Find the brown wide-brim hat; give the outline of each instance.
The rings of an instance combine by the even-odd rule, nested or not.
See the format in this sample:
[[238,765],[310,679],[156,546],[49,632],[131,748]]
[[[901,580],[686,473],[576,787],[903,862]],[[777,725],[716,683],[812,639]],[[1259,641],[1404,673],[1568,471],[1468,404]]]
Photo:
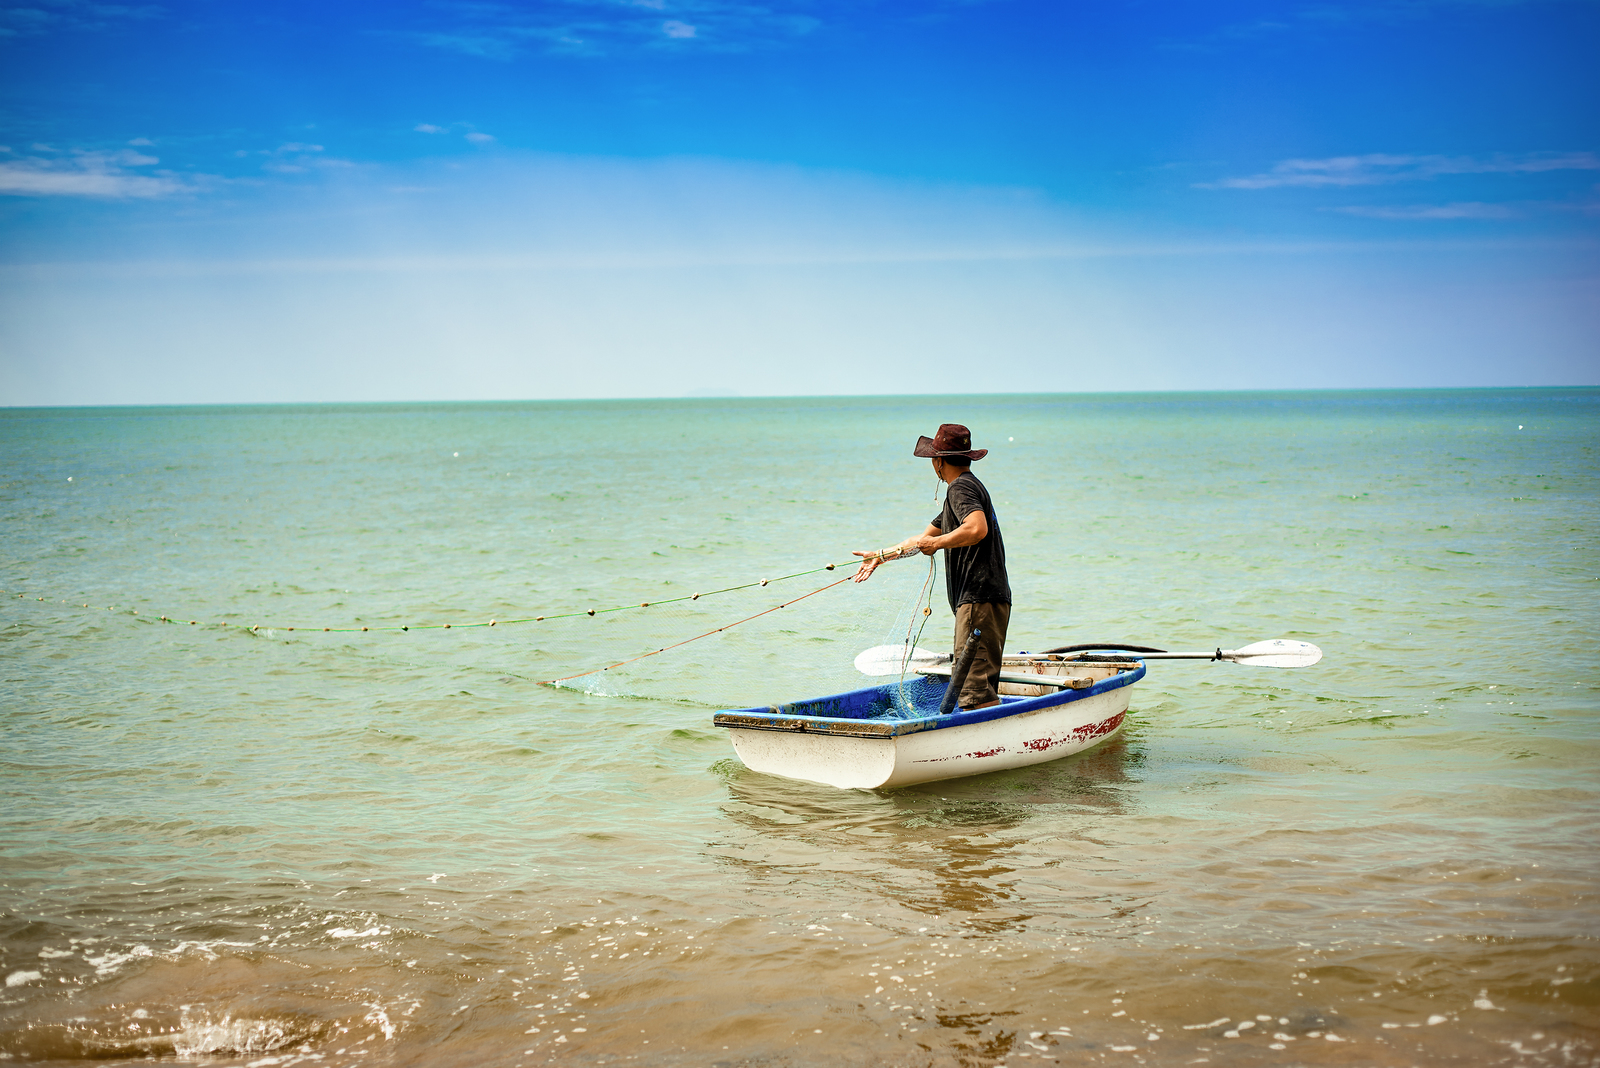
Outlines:
[[967,427],[957,424],[941,424],[935,437],[920,436],[914,451],[915,457],[930,458],[952,456],[964,456],[971,460],[979,460],[987,455],[988,449],[971,450],[971,435]]

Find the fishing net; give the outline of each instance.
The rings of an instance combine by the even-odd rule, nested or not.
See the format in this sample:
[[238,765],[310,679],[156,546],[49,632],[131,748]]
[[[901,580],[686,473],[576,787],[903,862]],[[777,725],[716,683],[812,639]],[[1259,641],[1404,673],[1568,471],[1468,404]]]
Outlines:
[[[341,682],[370,677],[369,670],[403,671],[419,693],[459,684],[465,692],[487,676],[593,697],[597,711],[633,699],[732,709],[767,706],[898,682],[891,715],[913,714],[904,684],[917,678],[908,660],[899,673],[864,675],[855,668],[858,653],[880,646],[947,648],[951,621],[937,577],[937,557],[914,556],[884,563],[865,583],[854,583],[855,561],[695,592],[680,593],[684,580],[650,580],[674,589],[659,601],[618,604],[602,595],[620,593],[630,582],[618,579],[596,596],[593,609],[565,605],[538,616],[506,615],[490,620],[460,608],[418,605],[352,612],[337,605],[315,606],[313,591],[297,591],[280,606],[214,607],[189,618],[123,605],[93,604],[9,589],[5,596],[100,613],[109,612],[174,631],[161,656],[185,645],[198,655],[215,656],[217,642],[262,639]],[[282,613],[299,622],[249,623]],[[233,646],[229,655],[246,657],[246,646]],[[457,616],[457,623],[436,622],[440,614]],[[307,625],[319,615],[331,625]]]
[[848,581],[852,568],[812,575],[631,611],[536,623],[536,643],[528,652],[531,663],[551,666],[554,686],[603,697],[667,699],[728,708],[749,707],[836,693],[895,678],[866,678],[855,670],[854,659],[862,650],[876,645],[914,643],[926,633],[944,634],[949,620],[940,597],[935,597],[937,558],[919,557],[885,563],[864,584]]
[[[637,520],[644,507],[631,497],[623,512],[608,493],[590,494],[578,521],[560,528],[539,506],[473,525],[432,521],[376,529],[334,521],[286,534],[264,521],[240,526],[220,515],[201,531],[229,535],[187,541],[181,561],[156,529],[129,521],[125,540],[111,540],[84,558],[93,566],[62,572],[42,541],[36,548],[42,580],[8,596],[181,627],[186,634],[143,632],[162,656],[181,646],[200,656],[248,657],[248,639],[266,639],[336,679],[379,678],[370,669],[404,668],[407,675],[384,683],[386,693],[424,692],[451,685],[468,692],[485,673],[607,699],[643,698],[738,709],[834,694],[896,679],[858,673],[854,658],[869,647],[920,642],[947,649],[950,623],[935,558],[917,554],[883,563],[866,583],[851,582],[859,562],[847,556],[795,558],[795,544],[816,544],[808,537],[757,539],[694,530],[679,546]],[[759,510],[721,515],[729,523],[768,515]],[[432,502],[411,502],[417,514],[434,515]],[[526,556],[506,552],[512,542],[528,545]]]
[[[616,603],[647,580],[617,576],[605,588],[567,592],[568,603],[533,616],[509,612],[490,620],[461,607],[424,603],[354,611],[313,591],[290,591],[281,605],[212,606],[192,619],[129,606],[97,605],[9,590],[6,595],[87,610],[107,611],[175,627],[197,640],[220,632],[298,646],[319,664],[343,677],[358,663],[413,669],[422,677],[468,680],[488,673],[601,698],[666,700],[724,708],[764,706],[897,681],[895,674],[867,677],[856,670],[856,655],[876,646],[944,645],[951,623],[937,579],[937,557],[913,556],[883,563],[866,583],[854,583],[855,560],[693,592],[693,577],[653,578],[660,600]],[[273,616],[299,617],[298,622],[248,623]],[[560,605],[552,596],[534,595],[533,603]],[[589,608],[569,603],[578,597],[591,597]],[[700,575],[714,584],[727,577]],[[901,670],[898,681],[916,677]],[[314,625],[319,615],[331,625]]]

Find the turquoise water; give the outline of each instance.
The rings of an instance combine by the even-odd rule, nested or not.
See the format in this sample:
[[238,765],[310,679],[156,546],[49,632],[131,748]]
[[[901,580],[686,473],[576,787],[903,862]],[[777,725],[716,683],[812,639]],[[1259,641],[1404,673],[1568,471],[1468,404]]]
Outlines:
[[[22,1061],[354,1065],[1600,1064],[1600,908],[1597,903],[1600,390],[1508,390],[0,411],[4,807],[0,819],[0,1053]],[[926,566],[910,560],[627,667],[544,686],[729,624],[835,582],[852,549],[889,545],[935,514],[934,478],[910,445],[944,420],[970,424],[1006,535],[1015,597],[1011,649],[1100,640],[1202,649],[1286,636],[1320,644],[1324,662],[1295,672],[1201,663],[1152,664],[1119,738],[1078,757],[1031,768],[883,793],[849,792],[747,772],[710,721],[715,710],[832,693],[856,685],[852,656],[917,626]],[[949,643],[940,575],[922,644]]]

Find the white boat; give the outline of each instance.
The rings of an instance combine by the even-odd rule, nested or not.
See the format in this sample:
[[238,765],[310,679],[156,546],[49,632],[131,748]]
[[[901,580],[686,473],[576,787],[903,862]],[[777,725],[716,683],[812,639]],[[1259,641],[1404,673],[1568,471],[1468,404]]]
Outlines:
[[1028,766],[1069,756],[1105,742],[1121,729],[1129,702],[1129,687],[1146,675],[1146,665],[1138,658],[1086,653],[1075,656],[1009,657],[1002,661],[999,705],[940,716],[937,712],[946,689],[950,668],[925,668],[914,676],[837,695],[760,708],[718,712],[715,725],[728,729],[737,757],[753,770],[844,788],[867,789],[890,788]]

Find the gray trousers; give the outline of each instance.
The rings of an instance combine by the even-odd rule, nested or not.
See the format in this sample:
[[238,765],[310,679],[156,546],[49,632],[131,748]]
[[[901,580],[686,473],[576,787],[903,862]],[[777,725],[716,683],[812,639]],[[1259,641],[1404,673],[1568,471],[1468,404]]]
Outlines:
[[981,630],[970,669],[958,696],[958,708],[965,710],[993,703],[998,699],[997,687],[1011,606],[1007,604],[985,603],[981,604],[969,603],[958,607],[955,617],[955,654],[959,655],[971,630]]

